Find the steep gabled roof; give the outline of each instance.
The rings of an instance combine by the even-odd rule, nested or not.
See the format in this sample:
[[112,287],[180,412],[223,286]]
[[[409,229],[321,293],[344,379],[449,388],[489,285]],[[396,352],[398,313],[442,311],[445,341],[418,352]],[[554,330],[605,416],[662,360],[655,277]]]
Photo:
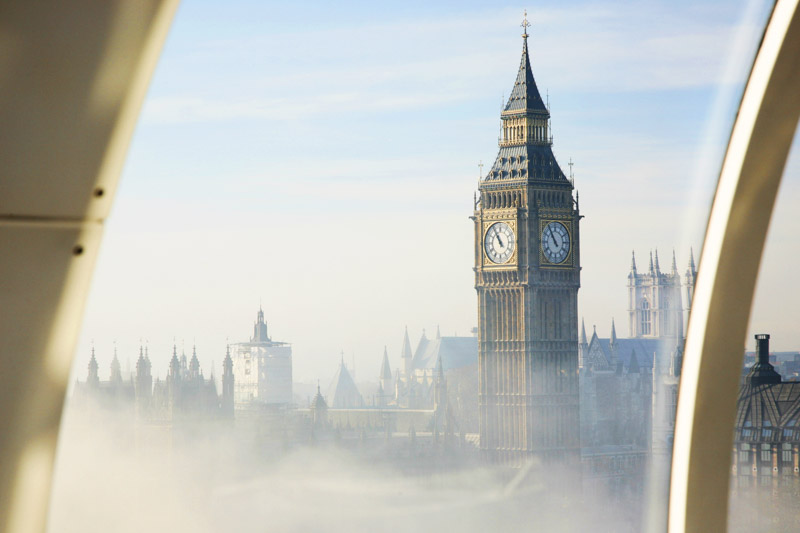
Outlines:
[[330,401],[330,407],[335,409],[340,408],[344,408],[361,407],[363,403],[362,398],[350,374],[342,360],[329,389],[328,397]]
[[465,337],[445,336],[431,340],[420,346],[413,359],[413,369],[435,369],[438,359],[441,358],[444,370],[459,368],[473,364],[477,364],[478,354],[477,337]]
[[380,373],[380,378],[391,382],[392,377],[391,366],[390,368],[388,357],[388,352],[385,346],[383,357]]

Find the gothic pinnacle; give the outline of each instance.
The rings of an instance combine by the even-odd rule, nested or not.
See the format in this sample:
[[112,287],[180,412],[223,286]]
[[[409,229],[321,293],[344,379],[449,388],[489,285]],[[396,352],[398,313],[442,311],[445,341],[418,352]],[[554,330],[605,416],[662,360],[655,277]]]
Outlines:
[[658,252],[656,247],[655,254],[655,271],[658,273],[660,273],[660,267],[659,265]]
[[631,270],[631,271],[635,273],[636,271],[635,252],[636,251],[632,251]]
[[675,252],[673,248],[672,255],[672,273],[677,273],[677,266]]

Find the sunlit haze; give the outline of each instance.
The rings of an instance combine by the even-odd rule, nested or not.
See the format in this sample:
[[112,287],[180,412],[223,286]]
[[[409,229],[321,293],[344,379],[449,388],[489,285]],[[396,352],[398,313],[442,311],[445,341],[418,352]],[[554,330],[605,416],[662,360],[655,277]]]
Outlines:
[[[140,341],[149,343],[154,375],[165,375],[174,342],[188,352],[195,343],[202,366],[219,374],[226,343],[247,340],[260,304],[273,339],[292,343],[295,381],[329,381],[343,352],[358,381],[376,379],[385,345],[395,367],[405,325],[414,342],[423,330],[468,336],[477,323],[472,250],[472,199],[482,161],[486,171],[496,156],[501,102],[508,96],[519,61],[522,5],[401,3],[392,6],[261,3],[184,2],[180,8],[144,106],[103,243],[76,361],[78,375],[83,376],[93,340],[102,370],[108,367],[115,340],[123,368],[134,366]],[[564,7],[558,1],[529,5],[531,62],[540,90],[549,94],[555,155],[566,172],[571,158],[581,206],[582,272],[579,314],[606,336],[613,316],[622,324],[627,312],[625,284],[633,249],[644,264],[650,250],[658,250],[663,268],[669,267],[674,247],[680,273],[685,271],[692,245],[698,258],[709,198],[740,86],[764,15],[737,2],[633,3],[595,2]],[[797,332],[774,342],[799,347]],[[730,51],[739,54],[729,68]]]

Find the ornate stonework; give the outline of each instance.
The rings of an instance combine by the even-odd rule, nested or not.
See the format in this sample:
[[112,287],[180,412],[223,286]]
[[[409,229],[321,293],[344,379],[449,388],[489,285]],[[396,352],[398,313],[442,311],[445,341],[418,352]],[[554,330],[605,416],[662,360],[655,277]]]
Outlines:
[[[523,35],[523,52],[518,74],[509,100],[501,116],[503,133],[496,162],[481,180],[473,219],[475,223],[475,284],[478,296],[480,397],[480,447],[490,460],[518,466],[533,457],[578,464],[580,451],[579,428],[577,293],[580,285],[580,247],[578,206],[572,195],[573,185],[560,168],[552,152],[552,139],[549,133],[549,111],[536,86],[529,61],[526,31]],[[501,231],[487,239],[487,231],[500,221],[513,230],[513,236]]]

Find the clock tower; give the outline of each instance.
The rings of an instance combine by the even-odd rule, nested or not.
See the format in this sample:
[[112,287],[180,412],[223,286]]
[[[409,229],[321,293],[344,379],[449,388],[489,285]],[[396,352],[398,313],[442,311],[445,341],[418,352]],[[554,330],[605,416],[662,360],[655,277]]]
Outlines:
[[548,464],[566,464],[578,467],[580,458],[578,368],[578,328],[577,295],[580,284],[579,223],[580,217],[571,180],[564,175],[553,154],[549,124],[550,114],[535,84],[528,53],[527,17],[523,22],[523,46],[521,62],[510,98],[501,114],[502,130],[497,158],[488,173],[481,178],[473,219],[475,226],[475,283],[478,299],[479,331],[479,381],[480,449],[490,461],[517,466],[533,458]]

